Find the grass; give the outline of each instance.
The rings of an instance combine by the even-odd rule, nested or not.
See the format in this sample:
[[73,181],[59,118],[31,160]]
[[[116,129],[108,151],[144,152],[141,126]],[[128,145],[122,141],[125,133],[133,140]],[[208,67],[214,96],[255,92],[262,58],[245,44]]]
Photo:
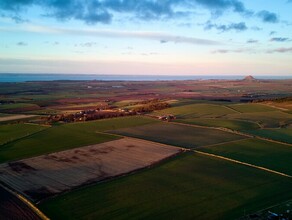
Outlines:
[[0,105],[0,110],[12,110],[20,108],[34,107],[38,107],[37,105],[28,103],[17,103],[13,104],[6,104]]
[[233,109],[242,113],[260,112],[277,111],[277,109],[265,105],[249,103],[247,104],[237,104],[229,105],[229,107]]
[[269,128],[275,128],[283,125],[290,124],[292,121],[292,115],[290,114],[279,111],[272,111],[268,112],[264,112],[248,113],[244,113],[232,114],[224,117],[230,119],[234,119],[245,120],[259,123],[260,124],[264,127]]
[[282,129],[266,129],[254,130],[248,132],[250,133],[259,136],[267,138],[292,144],[292,128],[284,128]]
[[156,124],[146,125],[133,128],[128,128],[112,131],[112,133],[117,134],[134,137],[167,144],[188,148],[195,148],[201,146],[220,143],[228,141],[243,139],[245,137],[221,131],[212,129],[204,128],[198,128],[184,125],[180,125],[171,123],[158,123]]
[[28,124],[11,124],[7,125],[1,125],[0,128],[0,145],[2,145],[7,142],[11,141],[27,136],[39,131],[41,131],[45,129],[45,127],[36,125]]
[[177,121],[182,123],[199,125],[213,127],[221,127],[228,128],[234,130],[251,130],[258,129],[259,127],[256,123],[248,122],[249,121],[235,120],[222,119],[214,118],[210,119],[206,118],[197,118],[195,119],[185,119],[177,120]]
[[90,130],[101,131],[112,130],[130,127],[134,127],[149,124],[157,123],[160,121],[151,118],[139,116],[131,116],[129,117],[120,117],[109,119],[102,120],[92,121],[82,123],[72,123],[64,125],[64,126],[72,129],[83,130]]
[[123,118],[119,118],[104,120],[81,123],[74,123],[51,127],[43,131],[22,139],[3,145],[0,149],[0,162],[5,162],[30,157],[36,156],[53,152],[65,150],[88,145],[95,144],[116,139],[119,137],[111,135],[96,133],[99,131],[118,128],[134,126],[155,122],[153,119],[138,117],[127,117]]
[[172,114],[176,116],[178,118],[189,118],[206,117],[210,118],[211,117],[217,117],[229,114],[237,113],[236,112],[222,105],[208,104],[189,104],[191,105],[186,105],[175,107],[169,108],[164,110],[158,111],[154,113],[155,115]]
[[182,155],[177,158],[172,160],[157,167],[111,181],[98,184],[64,194],[41,203],[39,207],[46,215],[52,219],[234,219],[239,217],[246,213],[252,213],[258,210],[291,198],[292,194],[291,188],[292,182],[287,178],[279,176],[255,169],[225,161],[191,153]]
[[199,150],[202,151],[226,157],[260,166],[277,171],[292,175],[292,165],[291,161],[292,155],[292,147],[280,144],[265,141],[256,139],[249,139],[247,140],[242,140],[235,143],[230,143],[213,146],[206,147]]

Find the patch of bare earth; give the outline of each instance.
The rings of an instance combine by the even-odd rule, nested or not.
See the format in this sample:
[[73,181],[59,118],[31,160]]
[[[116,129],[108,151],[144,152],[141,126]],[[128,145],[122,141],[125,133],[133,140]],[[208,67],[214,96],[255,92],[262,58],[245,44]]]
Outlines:
[[10,116],[1,117],[0,119],[0,122],[15,120],[17,120],[22,119],[35,117],[37,115],[12,115]]
[[34,201],[38,201],[56,194],[84,185],[96,182],[138,170],[152,165],[164,159],[172,156],[180,152],[180,148],[132,138],[123,138],[118,140],[55,153],[3,164],[0,165],[0,180],[25,196]]

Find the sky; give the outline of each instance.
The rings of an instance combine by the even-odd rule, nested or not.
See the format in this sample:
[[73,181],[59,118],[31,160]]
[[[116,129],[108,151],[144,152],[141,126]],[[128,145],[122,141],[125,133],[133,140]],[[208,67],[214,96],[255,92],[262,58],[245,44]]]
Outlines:
[[153,75],[285,75],[292,76],[292,0],[0,0],[0,73],[55,73]]

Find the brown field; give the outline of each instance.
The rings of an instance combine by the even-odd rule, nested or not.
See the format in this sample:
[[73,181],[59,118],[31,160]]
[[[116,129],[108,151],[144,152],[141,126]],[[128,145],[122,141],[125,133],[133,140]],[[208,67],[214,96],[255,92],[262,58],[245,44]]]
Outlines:
[[0,118],[0,122],[15,120],[17,120],[22,119],[35,117],[37,115],[11,115],[9,116],[5,116]]
[[22,160],[3,164],[0,165],[0,180],[33,201],[37,201],[62,192],[70,190],[76,187],[92,183],[134,171],[151,165],[180,152],[180,148],[160,144],[142,140],[130,138],[123,138],[113,141],[74,149]]

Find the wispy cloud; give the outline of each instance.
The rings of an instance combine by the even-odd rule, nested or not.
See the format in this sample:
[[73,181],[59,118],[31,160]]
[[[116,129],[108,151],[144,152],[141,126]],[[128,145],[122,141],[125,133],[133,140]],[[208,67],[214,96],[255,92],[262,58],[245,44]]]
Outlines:
[[243,22],[237,23],[233,23],[226,25],[219,25],[212,23],[209,21],[205,24],[205,29],[208,30],[213,29],[213,28],[223,32],[234,30],[239,32],[240,31],[244,31],[248,29],[245,23]]
[[20,46],[27,46],[27,43],[20,41],[22,42],[19,42],[15,45]]
[[243,48],[239,48],[241,49],[220,49],[212,51],[212,53],[216,54],[220,53],[219,54],[236,53],[240,53],[251,52],[251,49]]
[[292,51],[292,47],[288,47],[290,48],[278,48],[266,51],[268,52],[266,53],[291,53]]
[[283,37],[273,37],[275,38],[271,38],[270,41],[277,42],[284,42],[291,41],[291,39]]
[[258,40],[250,39],[246,41],[248,42],[246,43],[251,44],[258,43]]
[[0,28],[0,31],[14,31],[35,32],[39,33],[60,34],[80,35],[89,36],[102,37],[109,38],[107,37],[114,38],[130,38],[150,40],[166,43],[172,42],[173,43],[180,43],[200,45],[218,45],[223,44],[217,41],[206,39],[178,35],[174,35],[162,32],[158,32],[136,31],[121,31],[105,29],[104,30],[88,29],[68,29],[56,28],[41,26],[29,25],[25,25],[21,28],[14,29],[10,28]]

